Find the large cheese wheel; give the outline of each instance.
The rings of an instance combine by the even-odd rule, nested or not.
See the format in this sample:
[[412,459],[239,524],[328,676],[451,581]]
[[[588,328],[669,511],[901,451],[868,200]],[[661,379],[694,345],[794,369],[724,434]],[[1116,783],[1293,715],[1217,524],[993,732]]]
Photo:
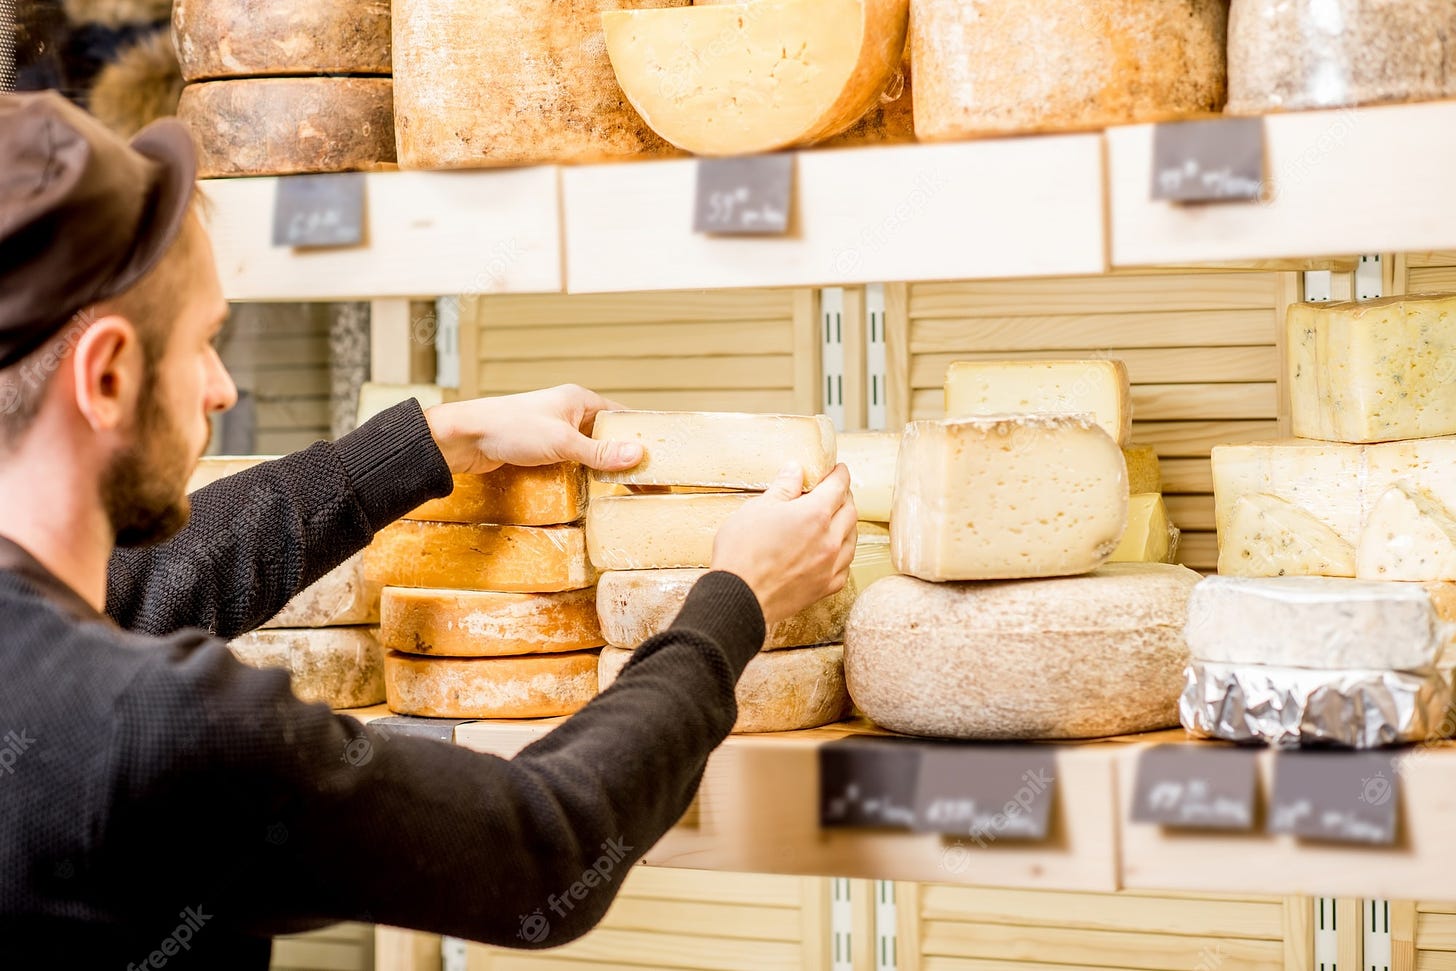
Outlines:
[[560,463],[541,467],[505,466],[487,475],[455,475],[452,494],[426,502],[404,517],[415,520],[472,523],[488,523],[539,526],[572,523],[584,517],[587,503],[587,475],[585,467],[577,463]]
[[306,702],[323,702],[336,709],[364,707],[381,703],[385,697],[383,666],[384,653],[372,629],[364,627],[342,627],[320,630],[260,630],[241,635],[227,646],[242,663],[259,668],[277,667],[290,671],[293,692]]
[[[617,647],[634,648],[671,625],[696,582],[709,571],[704,569],[619,570],[603,573],[598,582],[597,609],[606,643]],[[841,642],[846,618],[856,593],[851,583],[838,593],[814,603],[797,614],[774,625],[766,633],[764,650],[769,650]]]
[[676,146],[701,155],[738,155],[812,143],[842,132],[874,107],[899,68],[907,31],[908,0],[752,0],[746,3],[703,6],[679,10],[623,10],[603,14],[607,47],[616,76],[632,104],[657,133]]
[[578,711],[598,693],[597,673],[598,655],[593,651],[518,657],[476,658],[422,657],[392,652],[385,657],[385,680],[388,708],[399,714],[449,718],[529,718],[567,715]]
[[208,81],[185,87],[177,112],[192,134],[198,150],[199,178],[276,175],[377,169],[395,162],[392,82],[387,78],[315,77]]
[[[851,708],[844,680],[843,647],[837,644],[770,652],[758,655],[749,662],[735,692],[738,715],[732,730],[735,734],[792,731],[819,727],[848,717]],[[633,655],[634,651],[609,647],[602,650],[599,673],[602,691],[614,682]]]
[[295,596],[280,613],[261,626],[268,628],[315,628],[378,623],[381,585],[368,576],[361,554],[355,554]]
[[591,587],[597,576],[586,556],[585,530],[578,526],[529,527],[504,525],[415,522],[401,520],[380,531],[365,552],[366,571],[381,586],[446,588],[525,592],[554,592]]
[[892,76],[886,88],[868,112],[846,130],[819,143],[819,147],[828,148],[875,144],[909,143],[915,141],[913,117],[913,75],[907,38],[907,45],[899,71]]
[[1201,577],[1175,564],[1110,564],[1088,575],[1035,581],[937,584],[897,575],[880,580],[861,595],[846,626],[845,661],[849,692],[860,709],[881,727],[907,734],[977,739],[1083,738],[1160,729],[1178,724],[1178,699],[1189,654],[1184,638],[1190,593]]
[[980,0],[912,0],[912,48],[915,67],[914,126],[920,140],[946,140],[1004,133],[1085,129],[1219,111],[1225,99],[1226,0]]
[[504,656],[575,651],[600,647],[604,642],[596,610],[596,588],[545,594],[401,588],[386,588],[381,605],[381,642],[388,648],[412,654],[473,657]]
[[174,35],[181,70],[185,80],[320,74],[391,74],[391,0],[308,0],[304,2],[281,2],[277,0],[175,0],[172,10]]
[[394,68],[400,165],[407,168],[451,168],[589,161],[670,154],[671,148],[653,133],[628,103],[612,73],[602,34],[600,11],[628,7],[684,6],[689,0],[395,0]]

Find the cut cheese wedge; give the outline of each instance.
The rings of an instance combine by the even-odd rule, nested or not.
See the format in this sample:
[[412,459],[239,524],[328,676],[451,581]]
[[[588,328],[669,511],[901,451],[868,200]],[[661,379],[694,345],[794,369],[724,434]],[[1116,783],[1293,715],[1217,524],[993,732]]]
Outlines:
[[893,499],[894,482],[901,436],[894,432],[858,432],[840,434],[837,439],[837,460],[848,468],[851,478],[851,490],[861,521],[889,523]]
[[386,588],[381,603],[381,641],[385,647],[407,653],[438,656],[484,657],[567,652],[601,647],[604,642],[597,617],[595,588],[555,593],[516,593],[429,589]]
[[530,527],[502,525],[414,522],[401,520],[378,532],[364,555],[367,574],[382,586],[421,587],[526,592],[554,592],[591,587],[597,576],[586,556],[585,529],[579,526]]
[[1361,579],[1408,581],[1456,580],[1456,520],[1447,508],[1428,493],[1407,482],[1398,482],[1377,500],[1364,526],[1356,552],[1355,575]]
[[692,412],[613,411],[597,414],[592,437],[599,440],[641,443],[646,454],[638,465],[624,472],[596,473],[596,478],[609,482],[638,485],[715,487],[720,489],[767,490],[786,463],[797,462],[804,471],[806,489],[814,486],[834,468],[836,459],[835,430],[827,416]]
[[714,540],[723,522],[757,494],[740,492],[684,495],[652,495],[598,498],[592,501],[586,524],[587,547],[593,564],[601,571],[688,568],[705,568],[711,565]]
[[452,494],[425,503],[406,515],[406,519],[443,522],[486,523],[543,526],[576,522],[585,515],[587,500],[587,476],[585,466],[569,462],[539,467],[504,466],[487,475],[455,475]]
[[874,106],[895,76],[902,60],[908,24],[908,0],[754,0],[750,2],[683,8],[603,12],[607,52],[623,92],[654,131],[677,147],[702,155],[741,155],[813,143],[844,131]]
[[1251,577],[1304,576],[1355,577],[1355,549],[1329,526],[1301,508],[1275,496],[1257,494],[1240,497],[1236,502],[1227,527],[1219,539],[1218,573],[1228,576]]
[[389,709],[399,714],[448,718],[529,718],[568,715],[580,710],[598,693],[597,678],[598,653],[591,651],[521,657],[478,658],[420,657],[392,652],[385,657],[385,683]]
[[1071,361],[1049,361],[955,362],[950,365],[945,383],[946,417],[955,418],[1019,414],[1089,414],[1121,447],[1130,444],[1132,409],[1129,379],[1124,362],[1115,360],[1075,360]]
[[1160,494],[1139,494],[1130,497],[1128,524],[1121,541],[1108,562],[1173,562],[1179,533],[1169,520],[1166,506]]

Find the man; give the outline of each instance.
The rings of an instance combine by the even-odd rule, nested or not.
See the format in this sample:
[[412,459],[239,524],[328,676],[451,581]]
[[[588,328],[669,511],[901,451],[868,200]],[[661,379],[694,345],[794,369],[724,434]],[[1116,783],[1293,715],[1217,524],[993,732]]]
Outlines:
[[[721,529],[710,574],[697,585],[671,630],[645,643],[615,685],[565,724],[509,762],[422,739],[385,739],[353,720],[294,700],[284,672],[247,670],[232,659],[222,642],[257,625],[397,516],[451,488],[450,474],[576,459],[598,469],[627,469],[642,458],[638,445],[595,442],[583,434],[609,402],[575,386],[421,410],[410,401],[333,444],[324,443],[217,483],[193,496],[190,521],[183,486],[207,439],[208,415],[231,406],[236,392],[211,345],[226,315],[207,237],[192,212],[193,152],[184,131],[167,121],[143,131],[128,148],[56,95],[0,95],[0,685],[0,937],[7,967],[265,968],[272,934],[344,919],[373,920],[511,946],[562,944],[588,930],[605,911],[627,870],[686,810],[708,756],[735,720],[734,685],[771,623],[842,587],[853,552],[855,512],[842,466],[805,496],[795,467]],[[547,910],[605,855],[612,861],[584,898]],[[522,920],[540,911],[551,928],[522,935]]]

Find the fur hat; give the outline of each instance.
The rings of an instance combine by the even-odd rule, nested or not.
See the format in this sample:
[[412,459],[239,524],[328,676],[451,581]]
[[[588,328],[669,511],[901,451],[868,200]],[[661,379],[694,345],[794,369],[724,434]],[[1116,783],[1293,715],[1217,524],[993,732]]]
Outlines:
[[183,81],[169,30],[159,30],[147,35],[123,51],[114,62],[101,70],[92,88],[89,105],[96,117],[123,137],[129,137],[157,118],[175,115],[183,85]]

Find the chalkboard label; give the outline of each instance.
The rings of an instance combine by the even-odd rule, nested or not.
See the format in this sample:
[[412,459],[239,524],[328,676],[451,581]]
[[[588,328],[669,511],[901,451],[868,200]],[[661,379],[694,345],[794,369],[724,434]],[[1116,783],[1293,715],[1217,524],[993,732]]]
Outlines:
[[1132,814],[1134,822],[1159,824],[1172,828],[1248,831],[1255,827],[1257,791],[1257,764],[1255,751],[1209,745],[1170,744],[1157,746],[1146,751],[1138,758]]
[[273,229],[273,246],[301,248],[353,246],[363,242],[366,181],[364,173],[344,173],[288,176],[277,180]]
[[1399,779],[1386,752],[1302,751],[1275,754],[1275,781],[1268,831],[1292,834],[1309,839],[1334,842],[1388,845],[1396,841],[1399,800]]
[[909,831],[915,828],[915,800],[921,753],[920,745],[912,741],[861,735],[837,740],[819,747],[820,795],[820,820],[823,827],[866,827]]
[[471,723],[472,719],[457,719],[429,718],[413,716],[389,716],[369,722],[369,727],[376,730],[385,737],[396,736],[423,737],[446,742],[453,742],[456,729],[461,725]]
[[782,235],[788,231],[792,192],[794,156],[790,154],[767,155],[698,160],[694,222],[694,231],[707,234],[756,235]]
[[1159,124],[1155,126],[1151,193],[1153,199],[1185,203],[1200,203],[1234,201],[1257,201],[1264,197],[1266,178],[1265,122],[1260,118],[1228,118]]
[[954,744],[928,745],[921,755],[915,803],[917,831],[968,837],[981,843],[999,840],[1041,840],[1046,838],[1055,786],[1055,754],[1044,746],[989,746]]

